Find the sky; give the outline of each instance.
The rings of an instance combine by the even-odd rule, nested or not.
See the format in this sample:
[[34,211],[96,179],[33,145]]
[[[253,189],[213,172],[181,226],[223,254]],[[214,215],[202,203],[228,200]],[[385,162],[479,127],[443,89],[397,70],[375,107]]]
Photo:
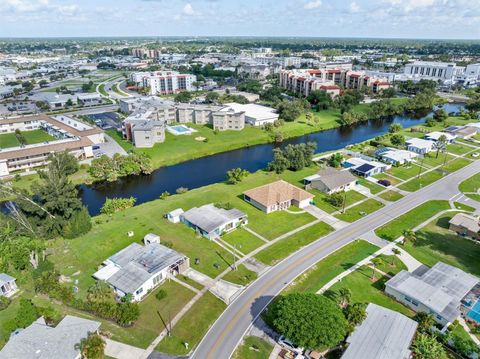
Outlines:
[[368,37],[393,38],[480,39],[480,0],[235,0],[26,0],[0,0],[0,37],[69,37],[92,36],[288,36],[311,37]]

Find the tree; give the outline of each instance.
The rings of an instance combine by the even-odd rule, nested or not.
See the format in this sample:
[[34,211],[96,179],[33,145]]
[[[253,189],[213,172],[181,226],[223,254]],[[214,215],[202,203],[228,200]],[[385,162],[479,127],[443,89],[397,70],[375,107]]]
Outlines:
[[101,209],[101,213],[105,214],[109,214],[109,215],[126,209],[134,206],[137,198],[131,197],[128,198],[107,198],[104,204]]
[[380,257],[376,257],[371,260],[371,264],[373,268],[372,274],[372,278],[370,279],[374,280],[375,278],[375,274],[378,267],[384,264],[384,262],[382,258]]
[[412,346],[413,352],[415,354],[415,358],[422,359],[442,359],[446,358],[446,354],[445,350],[440,342],[433,336],[426,334],[418,334]]
[[405,242],[409,242],[414,243],[416,240],[417,239],[416,234],[413,230],[405,230],[403,233],[404,240]]
[[338,208],[343,207],[343,206],[345,202],[345,197],[344,193],[339,192],[335,192],[327,196],[326,200],[333,206]]
[[68,99],[65,104],[68,108],[69,107],[73,106],[73,102],[72,99]]
[[16,328],[26,328],[36,320],[39,316],[37,309],[33,303],[30,299],[21,298],[20,301],[19,306],[15,320],[15,324]]
[[329,166],[336,168],[340,167],[344,159],[344,156],[340,153],[333,153],[329,158],[327,162]]
[[434,146],[436,149],[436,158],[438,158],[439,154],[440,151],[444,151],[446,148],[447,142],[448,142],[447,138],[443,133],[434,144]]
[[432,116],[430,116],[426,118],[425,123],[427,127],[434,127],[436,124],[436,122]]
[[425,312],[417,312],[413,319],[418,322],[418,330],[422,333],[429,332],[431,328],[435,323],[435,321],[432,315]]
[[119,324],[123,326],[129,326],[139,318],[140,312],[138,304],[134,302],[126,302],[118,304],[117,308],[116,319]]
[[291,122],[295,120],[302,114],[306,111],[306,107],[304,102],[300,100],[291,101],[285,100],[281,100],[277,106],[277,110],[279,114],[279,118],[284,120],[288,122]]
[[237,168],[227,171],[227,183],[232,184],[236,184],[240,182],[246,177],[249,175],[249,172],[240,168]]
[[48,159],[49,163],[49,171],[55,171],[58,175],[63,174],[67,176],[71,175],[78,171],[79,167],[78,160],[71,154],[66,151],[62,152],[58,152],[54,154],[49,155]]
[[437,122],[441,122],[442,123],[446,121],[448,117],[448,116],[447,112],[443,109],[439,109],[435,111],[433,115],[433,119]]
[[265,315],[266,322],[276,331],[293,341],[296,345],[309,348],[316,349],[336,346],[345,336],[347,332],[347,322],[341,310],[328,298],[311,293],[295,293],[278,297],[269,307]]
[[331,97],[326,91],[314,90],[307,96],[307,101],[310,103],[312,107],[315,107],[317,111],[324,110],[328,109],[333,106],[333,101]]
[[349,288],[343,287],[345,288],[340,288],[337,295],[337,301],[341,308],[344,308],[348,306],[350,302],[352,294],[351,290]]
[[404,135],[398,134],[393,134],[390,138],[392,145],[399,146],[404,145],[406,140]]
[[391,264],[393,267],[395,262],[394,261],[395,257],[400,255],[401,253],[401,251],[397,248],[393,247],[395,248],[392,248],[392,252],[393,254],[392,259],[390,264]]
[[174,97],[174,101],[177,102],[183,103],[187,103],[191,101],[193,97],[191,93],[189,92],[180,92]]
[[82,338],[80,342],[75,345],[75,348],[80,351],[82,358],[89,359],[104,359],[104,351],[106,343],[101,336],[96,333],[88,333],[88,335],[86,338]]
[[355,304],[350,304],[344,309],[344,313],[347,320],[351,326],[355,326],[360,324],[366,317],[366,304],[364,303],[353,303]]
[[391,133],[395,133],[400,131],[404,128],[403,127],[400,123],[394,123],[389,126],[389,132]]
[[43,88],[47,86],[48,85],[48,81],[44,79],[43,79],[38,82],[40,83],[38,83],[41,88]]
[[208,92],[205,97],[205,102],[210,103],[215,103],[219,101],[220,96],[218,92],[216,92],[210,91],[212,92]]
[[279,174],[283,172],[289,167],[289,163],[288,159],[284,156],[283,152],[280,148],[277,148],[273,149],[273,159],[267,166],[268,171],[273,171]]
[[263,87],[261,83],[259,81],[255,80],[246,80],[237,85],[237,90],[242,91],[258,94],[262,91]]

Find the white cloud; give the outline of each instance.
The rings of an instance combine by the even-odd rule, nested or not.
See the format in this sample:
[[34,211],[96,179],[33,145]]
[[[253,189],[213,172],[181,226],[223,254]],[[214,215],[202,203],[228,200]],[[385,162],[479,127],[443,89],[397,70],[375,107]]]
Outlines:
[[190,16],[195,15],[195,12],[191,4],[189,3],[187,3],[184,7],[182,13],[185,15]]
[[49,0],[3,0],[4,2],[2,8],[15,12],[23,13],[34,12],[44,10],[48,8],[49,4]]
[[320,0],[312,0],[304,5],[304,9],[314,9],[318,8],[322,5],[322,1]]
[[360,10],[360,6],[354,1],[350,4],[349,9],[351,13],[358,13]]

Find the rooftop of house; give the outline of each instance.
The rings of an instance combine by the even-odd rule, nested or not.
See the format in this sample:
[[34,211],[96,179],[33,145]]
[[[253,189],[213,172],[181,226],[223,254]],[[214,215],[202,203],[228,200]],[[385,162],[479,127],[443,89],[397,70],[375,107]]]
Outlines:
[[230,111],[232,108],[234,112],[244,112],[245,116],[253,118],[260,120],[265,119],[278,118],[278,114],[277,114],[275,109],[266,106],[255,104],[245,104],[231,103],[227,103],[222,111]]
[[16,280],[15,278],[9,275],[4,273],[0,273],[0,286],[4,286],[3,285]]
[[354,331],[347,339],[348,346],[341,359],[375,358],[378,359],[402,359],[409,358],[411,354],[409,348],[418,326],[417,322],[395,311],[370,303],[366,308],[367,315],[365,319]]
[[213,231],[219,227],[228,223],[246,216],[245,213],[237,209],[232,209],[228,210],[216,207],[212,204],[207,204],[207,205],[192,208],[180,215],[189,222],[209,233]]
[[475,233],[480,233],[480,219],[477,217],[472,216],[464,213],[457,213],[454,217],[453,216],[449,222],[449,223],[453,225],[465,228]]
[[280,180],[275,182],[249,190],[243,193],[244,195],[267,207],[290,200],[302,201],[308,199],[312,199],[314,196],[308,192],[282,180]]
[[338,170],[334,168],[330,167],[325,167],[327,168],[322,169],[315,174],[304,179],[312,182],[317,181],[321,181],[329,190],[333,190],[339,187],[344,186],[356,181],[356,177],[351,174],[348,170]]
[[432,148],[432,147],[434,143],[433,141],[419,138],[410,138],[412,139],[408,139],[406,142],[407,145],[416,147],[421,148]]
[[0,352],[0,359],[8,359],[12,358],[19,359],[76,359],[79,355],[79,350],[74,347],[82,338],[86,338],[89,332],[96,332],[102,323],[68,315],[55,327],[47,326],[45,321],[42,316],[29,326],[21,331],[17,334],[13,335],[4,347]]
[[459,306],[461,301],[479,282],[478,278],[459,269],[441,262],[439,262],[420,276],[408,272],[404,270],[399,273],[387,282],[386,286],[392,288],[406,296],[411,298],[423,304],[447,320],[451,322],[457,318],[459,314]]

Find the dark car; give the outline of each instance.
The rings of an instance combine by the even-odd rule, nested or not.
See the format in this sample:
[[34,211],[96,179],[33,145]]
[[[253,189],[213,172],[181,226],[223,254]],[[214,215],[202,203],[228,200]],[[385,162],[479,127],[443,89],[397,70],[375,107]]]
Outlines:
[[381,186],[387,187],[391,186],[391,182],[390,181],[385,179],[382,179],[378,181],[378,184],[383,185]]

